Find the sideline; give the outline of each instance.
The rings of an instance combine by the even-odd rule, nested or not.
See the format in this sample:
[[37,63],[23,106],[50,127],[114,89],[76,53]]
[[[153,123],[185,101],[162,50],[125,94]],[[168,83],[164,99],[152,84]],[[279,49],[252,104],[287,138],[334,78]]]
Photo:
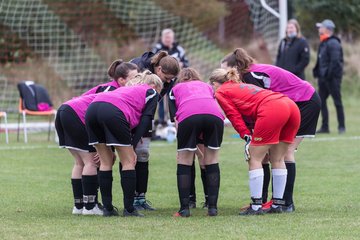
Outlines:
[[[4,145],[0,146],[0,150],[24,150],[41,149],[45,149],[43,148],[50,149],[55,149],[60,147],[56,145],[33,145],[27,144],[29,145],[17,146],[10,146]],[[312,142],[324,142],[341,141],[356,140],[360,140],[360,136],[352,136],[350,137],[336,137],[322,138],[306,139],[303,141]],[[151,143],[151,147],[155,147],[153,148],[160,147],[171,146],[172,144],[165,142],[160,142],[162,143],[156,142]],[[225,141],[221,144],[226,145],[232,145],[239,144],[240,140],[239,138],[239,141],[234,141],[228,142],[230,141]]]

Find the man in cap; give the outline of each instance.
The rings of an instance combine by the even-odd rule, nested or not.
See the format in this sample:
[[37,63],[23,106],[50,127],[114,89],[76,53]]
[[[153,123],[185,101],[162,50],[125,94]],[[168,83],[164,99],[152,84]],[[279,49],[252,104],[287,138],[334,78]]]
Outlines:
[[343,53],[340,39],[334,35],[335,24],[332,20],[326,19],[324,21],[316,24],[320,38],[320,44],[318,49],[317,60],[316,64],[313,70],[314,77],[318,79],[319,93],[322,102],[321,107],[322,123],[321,127],[316,133],[330,133],[328,110],[326,101],[330,94],[333,98],[336,109],[338,124],[338,130],[339,134],[345,133],[345,121],[344,110],[341,97],[341,83],[343,72]]

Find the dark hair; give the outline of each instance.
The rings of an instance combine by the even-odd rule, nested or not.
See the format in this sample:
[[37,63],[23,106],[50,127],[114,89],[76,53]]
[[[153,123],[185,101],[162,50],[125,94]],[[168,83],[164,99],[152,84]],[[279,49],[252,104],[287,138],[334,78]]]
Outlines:
[[172,75],[177,76],[180,70],[180,66],[178,61],[175,57],[169,56],[167,52],[163,51],[161,51],[152,57],[151,62],[151,63],[154,67],[161,66],[163,73]]
[[195,80],[199,80],[201,79],[200,75],[195,69],[191,68],[183,68],[180,72],[178,76],[177,83],[188,81]]
[[137,66],[138,65],[132,64],[134,63],[125,62],[121,59],[117,59],[119,60],[115,60],[110,66],[108,70],[108,76],[113,79],[116,80],[119,78],[125,78],[127,77],[130,70],[139,70]]
[[252,57],[248,55],[248,54],[245,50],[241,48],[237,48],[231,53],[227,55],[222,59],[221,63],[228,63],[226,64],[230,67],[235,67],[237,70],[240,76],[241,78],[242,76],[242,75],[248,72],[249,72],[250,65],[254,63],[255,61]]

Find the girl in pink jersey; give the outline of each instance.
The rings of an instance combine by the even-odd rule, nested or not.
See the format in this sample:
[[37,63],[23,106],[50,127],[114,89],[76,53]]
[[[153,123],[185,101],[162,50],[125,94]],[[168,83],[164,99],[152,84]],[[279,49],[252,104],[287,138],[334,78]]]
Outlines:
[[197,72],[191,68],[184,68],[180,73],[176,84],[169,93],[169,110],[171,121],[176,121],[178,125],[177,142],[178,153],[177,156],[177,177],[180,205],[180,210],[173,216],[190,217],[189,202],[189,197],[191,185],[191,170],[193,163],[194,155],[197,149],[198,140],[201,135],[204,145],[204,157],[203,161],[206,169],[206,180],[208,195],[208,216],[217,216],[217,203],[220,181],[220,172],[218,162],[218,151],[221,145],[224,125],[223,124],[224,118],[218,105],[214,97],[214,91],[210,85],[201,81]]
[[[296,173],[295,162],[295,158],[294,153],[305,136],[311,138],[315,136],[316,128],[321,106],[320,98],[315,89],[310,83],[299,78],[290,72],[275,66],[267,64],[257,64],[253,58],[247,54],[245,50],[238,47],[235,51],[225,56],[220,66],[225,69],[236,67],[242,81],[262,87],[285,95],[295,102],[299,108],[301,115],[301,124],[293,143],[290,146],[285,157],[285,163],[288,171],[286,187],[284,195],[285,204],[283,207],[283,212],[293,212],[295,209],[293,202],[293,191]],[[266,202],[270,177],[269,163],[266,161],[263,166],[265,175],[264,178],[263,201]]]
[[84,95],[93,94],[101,92],[105,92],[112,91],[120,87],[125,85],[129,79],[131,79],[138,73],[138,69],[137,65],[134,64],[129,62],[125,62],[121,59],[118,59],[113,62],[110,66],[107,73],[108,73],[109,78],[112,79],[111,81],[106,83],[100,84],[91,89],[84,93],[82,94]]
[[99,184],[104,206],[103,211],[105,216],[118,216],[118,211],[112,206],[112,167],[114,163],[110,147],[114,146],[119,156],[121,164],[121,184],[123,191],[123,197],[124,207],[123,216],[143,216],[133,206],[134,196],[136,185],[136,170],[135,172],[136,156],[133,147],[137,145],[143,134],[147,131],[155,113],[159,94],[162,87],[162,81],[155,75],[147,71],[144,75],[144,84],[128,87],[119,88],[114,91],[98,94],[88,108],[85,119],[87,132],[89,137],[89,144],[95,147],[99,155],[101,161],[99,175]]
[[[104,213],[99,208],[97,203],[97,188],[98,184],[97,177],[97,166],[99,162],[99,159],[95,149],[91,146],[88,145],[88,138],[85,126],[85,114],[88,107],[91,102],[95,98],[96,94],[85,94],[65,102],[59,109],[56,118],[55,125],[59,138],[59,143],[60,147],[67,148],[75,159],[74,165],[71,178],[75,205],[73,208],[73,214],[93,215],[101,215]],[[123,84],[133,77],[134,73],[137,73],[137,68],[135,65],[117,60],[110,67],[108,73],[113,79],[117,79],[119,86]],[[100,87],[93,92],[95,93],[100,92],[106,89]]]

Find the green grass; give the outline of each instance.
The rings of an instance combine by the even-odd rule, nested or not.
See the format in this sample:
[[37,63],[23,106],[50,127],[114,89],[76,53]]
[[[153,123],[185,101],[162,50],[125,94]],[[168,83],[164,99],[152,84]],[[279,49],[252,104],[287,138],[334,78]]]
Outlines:
[[[46,134],[29,134],[29,144],[15,142],[15,134],[11,134],[11,143],[6,146],[2,133],[0,141],[0,239],[183,239],[358,239],[360,235],[360,187],[359,180],[360,130],[358,126],[360,119],[360,110],[355,99],[346,99],[347,134],[339,136],[336,132],[335,112],[330,100],[331,125],[333,132],[329,135],[319,135],[315,140],[304,140],[297,153],[297,174],[295,194],[296,213],[290,214],[243,217],[238,215],[239,208],[249,202],[249,192],[247,182],[247,166],[243,158],[243,141],[229,137],[235,132],[230,128],[226,129],[220,159],[221,165],[221,186],[219,202],[219,216],[215,218],[206,217],[203,209],[197,209],[191,212],[193,216],[187,219],[175,219],[171,216],[178,208],[178,198],[176,184],[175,144],[168,144],[164,142],[153,142],[151,149],[150,179],[148,197],[158,209],[156,212],[146,212],[146,217],[140,219],[119,217],[115,218],[71,216],[72,196],[70,177],[73,160],[66,150],[58,149],[55,143],[45,142]],[[114,168],[114,205],[122,208],[122,194],[120,189],[118,167]],[[198,204],[200,205],[203,195],[198,170],[197,181]]]

